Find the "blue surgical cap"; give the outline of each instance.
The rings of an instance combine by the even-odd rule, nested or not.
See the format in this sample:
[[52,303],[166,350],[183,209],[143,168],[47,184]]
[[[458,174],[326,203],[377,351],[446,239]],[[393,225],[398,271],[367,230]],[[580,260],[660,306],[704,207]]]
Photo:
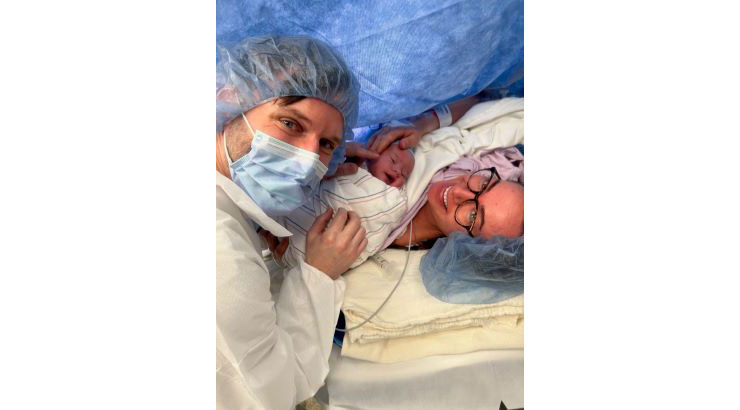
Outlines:
[[496,303],[523,293],[524,269],[524,237],[511,238],[497,237],[488,240],[481,237],[471,237],[466,234],[457,232],[448,237],[438,239],[432,248],[422,258],[420,268],[424,285],[428,293],[442,301],[455,304],[485,304]]
[[219,57],[217,61],[217,131],[221,130],[224,124],[236,116],[268,101],[287,96],[299,96],[317,98],[333,106],[343,115],[344,123],[343,139],[341,145],[334,151],[327,174],[332,175],[339,164],[344,161],[344,140],[353,138],[352,128],[356,125],[358,111],[359,83],[340,55],[327,44],[319,40],[304,36],[268,36],[248,38],[232,47],[218,47]]

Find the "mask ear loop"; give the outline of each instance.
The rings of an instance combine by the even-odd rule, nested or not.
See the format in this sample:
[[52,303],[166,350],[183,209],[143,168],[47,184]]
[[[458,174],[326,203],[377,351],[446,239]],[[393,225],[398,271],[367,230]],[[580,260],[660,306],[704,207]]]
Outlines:
[[255,133],[251,126],[251,125],[244,114],[245,113],[241,113],[242,118],[243,118],[247,125],[249,129],[251,134],[252,134],[252,138],[254,138],[256,134]]
[[396,290],[400,284],[403,278],[407,268],[409,262],[413,235],[413,224],[414,223],[410,222],[410,234],[407,255],[403,271],[398,281],[392,290],[377,310],[368,318],[358,325],[348,328],[343,329],[335,328],[335,330],[341,332],[345,332],[357,329],[370,321],[385,305]]
[[[233,165],[233,161],[230,155],[227,146],[227,142],[226,125],[224,125],[224,128],[222,134],[223,138],[223,146],[227,161],[229,166]],[[244,120],[245,121],[252,136],[254,138],[255,134],[251,126],[251,125],[244,114],[245,113],[241,113],[241,115]],[[237,99],[238,101],[238,97],[237,95]]]
[[223,147],[228,164],[230,167],[233,163],[233,162],[228,151],[226,139],[226,129],[224,125],[224,129],[222,133]]

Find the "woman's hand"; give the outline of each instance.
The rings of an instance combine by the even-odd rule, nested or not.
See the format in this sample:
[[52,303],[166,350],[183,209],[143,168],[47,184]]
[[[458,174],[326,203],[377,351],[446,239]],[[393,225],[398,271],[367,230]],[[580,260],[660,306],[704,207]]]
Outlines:
[[377,153],[381,153],[397,140],[400,139],[400,148],[407,149],[417,146],[421,137],[427,133],[427,130],[418,129],[415,127],[385,127],[371,137],[368,144],[368,148],[372,151]]
[[410,120],[412,126],[402,127],[385,127],[371,137],[368,144],[368,148],[373,152],[381,153],[394,142],[400,139],[399,145],[401,149],[407,149],[412,148],[418,145],[421,137],[439,128],[439,121],[436,115],[432,112],[426,112],[417,116]]
[[336,279],[347,270],[369,243],[365,237],[365,229],[361,226],[359,217],[356,213],[340,208],[332,220],[333,209],[329,208],[326,212],[319,216],[309,230],[306,237],[306,263],[323,272],[333,279]]
[[355,174],[362,163],[367,160],[376,160],[379,158],[379,154],[365,148],[360,144],[356,142],[347,142],[345,149],[346,162],[340,165],[339,166],[333,175],[325,177],[324,179],[329,179],[345,175],[350,175]]

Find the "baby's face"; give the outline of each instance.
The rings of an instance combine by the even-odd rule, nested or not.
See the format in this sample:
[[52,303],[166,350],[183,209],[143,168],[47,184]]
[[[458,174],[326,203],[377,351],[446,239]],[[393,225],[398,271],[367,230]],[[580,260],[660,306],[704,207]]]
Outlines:
[[368,169],[371,174],[385,183],[391,186],[399,188],[404,185],[414,166],[414,160],[413,156],[409,151],[401,149],[397,143],[392,145],[381,154],[379,159],[368,162]]

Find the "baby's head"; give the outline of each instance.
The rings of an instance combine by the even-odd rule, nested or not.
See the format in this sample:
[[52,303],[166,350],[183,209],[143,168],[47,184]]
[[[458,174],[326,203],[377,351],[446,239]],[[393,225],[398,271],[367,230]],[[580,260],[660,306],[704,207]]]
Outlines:
[[381,153],[379,159],[368,162],[368,169],[371,174],[385,183],[391,186],[399,188],[404,185],[414,166],[414,157],[410,151],[401,149],[398,143],[394,143]]

